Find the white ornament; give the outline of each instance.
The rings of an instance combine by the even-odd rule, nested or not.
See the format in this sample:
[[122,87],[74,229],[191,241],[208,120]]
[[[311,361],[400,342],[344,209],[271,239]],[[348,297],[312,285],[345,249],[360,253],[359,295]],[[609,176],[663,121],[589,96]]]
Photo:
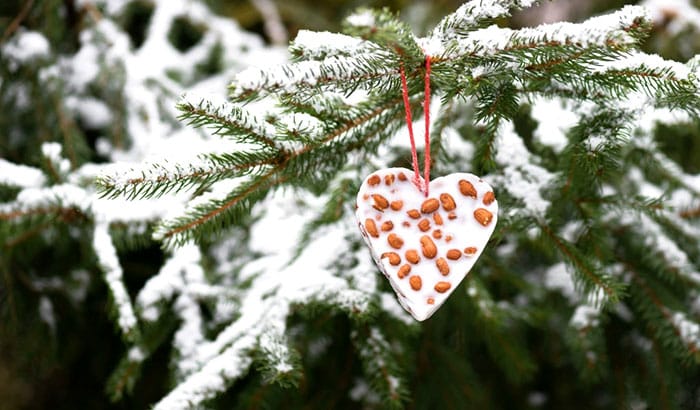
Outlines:
[[417,320],[421,321],[430,317],[445,301],[469,272],[484,249],[497,223],[498,204],[491,186],[477,176],[467,173],[455,173],[430,181],[428,198],[412,182],[413,172],[404,168],[390,168],[377,171],[368,176],[361,186],[357,198],[356,216],[363,236],[377,265],[389,280],[402,306]]

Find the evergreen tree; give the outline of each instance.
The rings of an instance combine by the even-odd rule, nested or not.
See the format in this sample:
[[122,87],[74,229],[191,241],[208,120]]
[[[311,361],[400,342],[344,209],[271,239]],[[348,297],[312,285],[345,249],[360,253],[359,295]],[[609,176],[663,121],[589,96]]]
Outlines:
[[[40,12],[28,2],[14,9],[0,42],[0,218],[1,268],[0,382],[34,367],[45,383],[69,374],[80,375],[42,396],[22,400],[24,376],[9,390],[10,406],[39,408],[57,399],[66,408],[99,407],[99,397],[84,395],[80,388],[104,389],[98,375],[112,369],[106,389],[115,406],[175,408],[625,408],[693,408],[699,406],[700,290],[700,58],[690,41],[700,33],[700,11],[689,3],[633,5],[577,23],[559,23],[516,29],[499,26],[516,10],[536,5],[534,0],[470,0],[420,38],[390,10],[360,9],[343,22],[343,33],[300,31],[289,47],[290,58],[195,1],[70,2],[45,1]],[[470,274],[435,315],[420,324],[402,310],[364,245],[353,214],[358,187],[375,169],[411,165],[400,73],[407,77],[407,97],[414,118],[429,98],[434,177],[465,171],[478,174],[495,188],[500,207],[496,232]],[[672,36],[675,62],[640,46],[669,48],[662,35],[643,43],[655,28]],[[122,340],[99,339],[108,315]],[[426,59],[430,60],[431,95],[425,95]],[[81,24],[55,24],[61,17]],[[170,101],[184,91],[176,108]]]

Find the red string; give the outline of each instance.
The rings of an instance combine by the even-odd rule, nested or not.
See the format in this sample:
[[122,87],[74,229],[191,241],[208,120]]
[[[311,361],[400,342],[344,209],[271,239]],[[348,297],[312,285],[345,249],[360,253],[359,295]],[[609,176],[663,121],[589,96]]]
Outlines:
[[407,83],[403,61],[400,64],[400,72],[402,88],[403,99],[405,110],[406,121],[411,145],[412,161],[414,172],[413,182],[420,191],[423,191],[420,182],[420,178],[417,153],[412,124],[412,114],[411,114],[409,97]]
[[424,82],[425,86],[425,93],[423,105],[424,111],[425,135],[425,147],[424,170],[425,192],[426,198],[429,194],[430,170],[431,166],[430,145],[430,94],[431,96],[430,83],[431,67],[430,63],[431,59],[429,55],[426,55],[425,64],[425,78]]
[[414,173],[413,181],[417,188],[427,196],[429,195],[430,169],[431,165],[430,148],[430,135],[429,131],[430,121],[430,56],[426,56],[425,65],[426,70],[424,82],[425,86],[425,95],[423,104],[425,129],[425,147],[424,170],[424,187],[420,182],[420,175],[418,163],[418,159],[415,141],[412,124],[412,118],[406,77],[403,62],[400,63],[400,73],[404,106],[407,126],[411,145],[412,162]]

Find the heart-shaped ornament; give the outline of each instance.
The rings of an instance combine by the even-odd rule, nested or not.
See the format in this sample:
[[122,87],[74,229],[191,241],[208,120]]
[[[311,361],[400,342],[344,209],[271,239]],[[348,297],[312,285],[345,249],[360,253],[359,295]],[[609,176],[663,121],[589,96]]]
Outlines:
[[492,234],[497,221],[498,204],[491,186],[476,176],[468,173],[456,173],[430,181],[429,197],[425,196],[411,180],[413,172],[403,168],[391,168],[377,171],[367,177],[360,188],[357,198],[356,216],[363,236],[377,265],[389,280],[402,306],[418,321],[426,320],[440,307],[472,268]]

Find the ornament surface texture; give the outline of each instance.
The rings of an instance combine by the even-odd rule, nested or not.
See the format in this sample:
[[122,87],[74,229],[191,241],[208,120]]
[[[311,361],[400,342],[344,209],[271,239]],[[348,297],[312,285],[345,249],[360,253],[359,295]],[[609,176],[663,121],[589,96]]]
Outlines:
[[429,197],[425,196],[412,181],[413,171],[403,168],[389,168],[374,172],[365,179],[358,192],[356,214],[361,232],[370,249],[373,258],[394,289],[401,305],[419,322],[430,317],[445,301],[469,272],[484,249],[497,223],[498,204],[491,186],[479,177],[469,173],[455,173],[430,181]]

